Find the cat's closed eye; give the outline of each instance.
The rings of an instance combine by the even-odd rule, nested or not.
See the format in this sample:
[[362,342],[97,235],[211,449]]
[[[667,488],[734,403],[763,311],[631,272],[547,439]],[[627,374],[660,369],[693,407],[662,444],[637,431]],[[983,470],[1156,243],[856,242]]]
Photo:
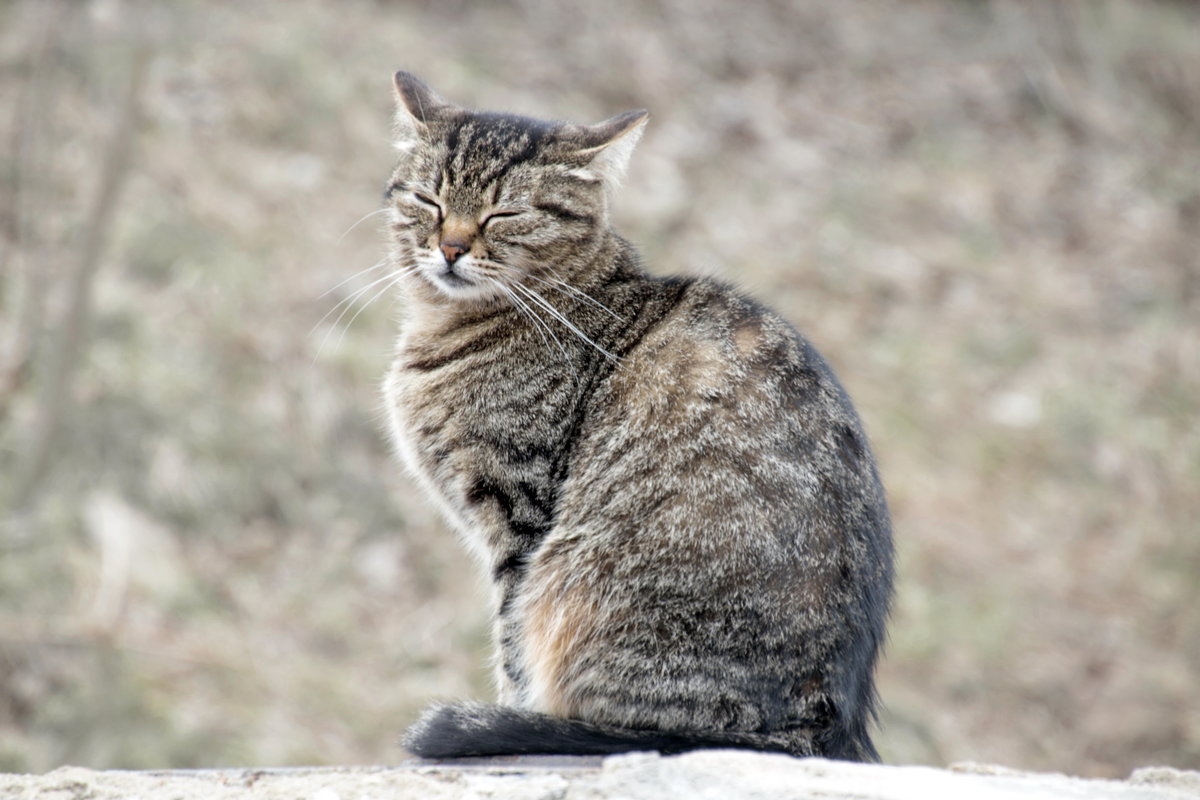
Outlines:
[[444,213],[441,204],[432,198],[422,192],[416,191],[411,196],[420,204],[432,208],[440,221],[444,217]]
[[481,220],[481,227],[486,227],[491,223],[495,221],[519,216],[525,213],[523,210],[514,208],[504,208],[488,212]]

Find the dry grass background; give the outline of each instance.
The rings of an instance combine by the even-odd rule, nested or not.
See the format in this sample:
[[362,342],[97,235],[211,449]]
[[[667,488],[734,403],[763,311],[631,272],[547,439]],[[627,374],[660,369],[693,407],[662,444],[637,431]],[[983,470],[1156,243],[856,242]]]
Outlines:
[[828,354],[861,408],[890,488],[900,555],[900,586],[880,688],[887,704],[880,741],[886,760],[940,764],[964,758],[1103,776],[1152,762],[1200,768],[1200,6],[1184,2],[864,2],[677,0],[558,3],[551,0],[271,2],[0,2],[0,530],[0,768],[39,771],[64,763],[129,767],[395,762],[397,733],[432,696],[487,695],[485,614],[471,564],[389,459],[380,427],[378,389],[399,308],[383,297],[350,322],[322,316],[365,281],[324,292],[379,259],[383,239],[371,220],[346,232],[376,205],[389,168],[390,71],[405,66],[462,103],[588,121],[640,106],[654,115],[618,205],[620,224],[657,272],[718,273],[779,307]]

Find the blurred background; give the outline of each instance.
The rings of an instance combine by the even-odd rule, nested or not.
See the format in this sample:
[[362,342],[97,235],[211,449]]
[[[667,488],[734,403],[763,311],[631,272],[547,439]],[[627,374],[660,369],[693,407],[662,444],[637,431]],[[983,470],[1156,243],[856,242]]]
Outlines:
[[1200,10],[1196,2],[825,2],[818,0],[614,0],[605,3],[327,0],[141,3],[116,0],[0,1],[0,682],[0,769],[397,763],[399,732],[431,698],[490,695],[486,609],[474,566],[388,456],[378,392],[401,307],[354,275],[382,258],[385,242],[374,212],[390,170],[391,71],[406,67],[461,104],[588,122],[634,107],[653,113],[617,206],[617,222],[657,273],[718,274],[778,307],[829,357],[861,409],[889,489],[899,553],[899,590],[880,682],[885,705],[879,743],[888,762],[943,764],[967,759],[1098,776],[1123,775],[1139,764],[1200,768]]

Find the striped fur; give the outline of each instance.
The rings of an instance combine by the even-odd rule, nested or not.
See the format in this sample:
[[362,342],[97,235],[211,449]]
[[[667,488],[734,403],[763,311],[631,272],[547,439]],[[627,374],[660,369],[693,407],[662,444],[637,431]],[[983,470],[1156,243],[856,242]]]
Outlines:
[[862,760],[877,759],[868,730],[876,706],[873,675],[892,589],[892,543],[883,489],[859,419],[834,374],[809,343],[773,312],[713,281],[650,278],[631,247],[609,227],[608,204],[647,116],[634,111],[591,127],[471,111],[449,104],[408,73],[396,74],[399,160],[388,189],[395,276],[408,301],[385,393],[395,447],[405,465],[478,559],[494,586],[499,705],[436,706],[408,733],[407,747],[429,757],[519,752],[603,753],[650,747],[667,751],[721,745]]

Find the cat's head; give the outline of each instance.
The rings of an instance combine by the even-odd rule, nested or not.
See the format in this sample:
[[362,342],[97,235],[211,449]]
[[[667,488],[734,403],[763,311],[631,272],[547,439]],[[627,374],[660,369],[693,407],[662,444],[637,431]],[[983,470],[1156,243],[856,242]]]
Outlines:
[[592,126],[546,121],[504,114],[472,111],[447,102],[410,73],[397,72],[394,79],[397,98],[396,147],[402,154],[386,193],[399,265],[438,296],[469,302],[497,298],[511,292],[513,284],[556,275],[558,269],[586,260],[608,230],[608,197],[624,171],[648,116],[644,111],[631,111]]

